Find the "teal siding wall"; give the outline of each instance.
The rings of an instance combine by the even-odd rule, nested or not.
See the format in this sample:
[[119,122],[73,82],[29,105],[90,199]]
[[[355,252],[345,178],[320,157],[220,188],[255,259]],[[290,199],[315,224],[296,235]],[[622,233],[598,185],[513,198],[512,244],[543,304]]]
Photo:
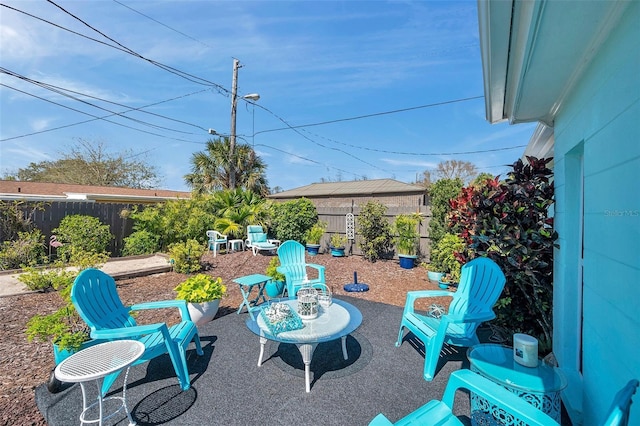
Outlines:
[[[558,111],[554,129],[555,134],[556,224],[560,237],[555,259],[554,324],[554,350],[562,367],[568,374],[570,385],[566,393],[569,400],[582,400],[583,421],[585,425],[599,424],[616,391],[632,378],[640,378],[640,27],[640,2],[632,2],[618,24]],[[630,424],[640,424],[640,397],[636,394]],[[580,246],[578,242],[583,228],[583,285],[579,284],[580,269]],[[584,177],[584,216],[581,215],[580,176]],[[582,314],[582,336],[578,332]]]

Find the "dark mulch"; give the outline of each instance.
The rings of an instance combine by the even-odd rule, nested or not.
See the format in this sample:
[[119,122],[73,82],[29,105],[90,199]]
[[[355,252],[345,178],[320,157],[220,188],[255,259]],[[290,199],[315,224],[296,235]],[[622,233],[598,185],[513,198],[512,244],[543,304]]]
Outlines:
[[[34,396],[35,387],[45,382],[54,366],[51,346],[47,343],[28,342],[25,337],[26,322],[33,315],[53,312],[62,304],[58,295],[54,292],[13,296],[0,298],[0,311],[2,332],[0,342],[0,425],[46,425],[45,421],[35,405]],[[429,283],[424,268],[401,269],[397,261],[385,260],[371,263],[358,256],[335,258],[325,253],[307,260],[326,266],[326,281],[336,296],[345,295],[403,307],[407,291],[425,289],[437,289],[437,284]],[[272,256],[260,254],[254,257],[250,251],[218,255],[215,259],[210,253],[203,257],[208,274],[222,277],[228,288],[228,294],[222,299],[218,316],[223,316],[236,311],[242,299],[237,285],[232,282],[233,278],[251,274],[264,272]],[[174,287],[186,277],[181,274],[171,272],[118,281],[118,292],[126,305],[140,302],[175,298]],[[144,312],[137,318],[140,323],[161,322],[173,323],[178,320],[178,315],[172,310],[159,310],[152,312]],[[343,285],[354,282],[354,271],[358,276],[358,282],[369,284],[370,291],[359,293],[348,293],[343,290]],[[439,302],[445,304],[446,300]]]

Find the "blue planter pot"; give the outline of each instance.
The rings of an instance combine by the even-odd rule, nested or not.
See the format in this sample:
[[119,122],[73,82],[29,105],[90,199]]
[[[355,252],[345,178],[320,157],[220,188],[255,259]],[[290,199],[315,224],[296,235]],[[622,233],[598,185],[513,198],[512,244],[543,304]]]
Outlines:
[[282,281],[271,280],[266,284],[265,289],[267,294],[270,298],[274,298],[279,297],[282,295],[284,289],[285,283]]
[[448,289],[449,287],[449,283],[446,283],[439,281],[439,283],[438,283],[440,288],[443,289]]
[[306,246],[308,254],[311,256],[314,256],[318,254],[319,252],[320,245],[318,244],[307,244]]
[[345,254],[345,249],[344,247],[340,248],[335,247],[331,247],[331,255],[335,257],[343,257]]
[[438,272],[428,271],[428,279],[431,281],[435,282],[439,282],[442,277],[445,274],[441,272]]
[[401,255],[399,255],[400,266],[405,269],[411,269],[414,267],[417,256]]

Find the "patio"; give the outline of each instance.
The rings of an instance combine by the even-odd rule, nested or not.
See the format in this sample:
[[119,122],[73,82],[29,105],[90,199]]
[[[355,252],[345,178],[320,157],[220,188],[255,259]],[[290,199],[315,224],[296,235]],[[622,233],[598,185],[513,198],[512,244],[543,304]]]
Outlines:
[[[127,387],[128,405],[138,425],[176,424],[185,425],[216,424],[286,424],[365,425],[381,411],[394,422],[431,399],[440,399],[450,372],[468,367],[464,349],[447,351],[446,363],[440,362],[441,369],[432,382],[422,380],[423,351],[418,341],[411,339],[398,348],[394,347],[402,307],[363,300],[355,297],[339,296],[357,307],[363,314],[363,324],[346,340],[350,359],[343,361],[339,340],[319,345],[311,365],[312,380],[310,393],[304,393],[304,369],[296,346],[268,342],[263,367],[257,367],[259,339],[245,327],[246,314],[231,314],[220,317],[202,327],[200,332],[205,356],[197,357],[193,348],[189,352],[189,367],[193,385],[189,391],[181,392],[167,355],[131,369]],[[76,424],[82,405],[80,386],[75,385],[56,395],[51,395],[43,384],[35,389],[36,403],[50,426]],[[463,416],[469,413],[468,396],[458,392],[456,413]],[[107,424],[126,424],[126,416],[122,411]],[[116,392],[121,389],[122,377],[113,388]]]

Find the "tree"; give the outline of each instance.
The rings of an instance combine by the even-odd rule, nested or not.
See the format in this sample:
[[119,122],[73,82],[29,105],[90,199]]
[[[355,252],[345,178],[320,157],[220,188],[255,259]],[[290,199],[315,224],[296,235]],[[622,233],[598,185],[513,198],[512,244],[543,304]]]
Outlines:
[[[192,172],[184,176],[185,182],[197,193],[211,193],[221,190],[232,189],[230,183],[230,140],[226,137],[207,141],[205,151],[195,152],[191,158]],[[260,195],[267,195],[269,191],[265,171],[267,166],[248,144],[240,144],[235,147],[234,157],[236,181],[236,187],[252,191]]]
[[77,139],[77,143],[71,147],[69,152],[61,154],[63,158],[53,161],[44,161],[37,163],[30,163],[27,168],[18,169],[14,177],[21,181],[46,182],[56,183],[123,187],[147,189],[157,187],[159,183],[159,178],[155,167],[141,160],[132,160],[131,151],[126,151],[115,154],[106,153],[104,142],[81,139]]
[[471,162],[456,160],[447,160],[438,164],[435,174],[440,179],[451,179],[460,178],[465,183],[467,183],[478,174],[476,166]]
[[251,191],[246,191],[240,188],[233,190],[220,191],[214,194],[212,200],[213,210],[214,214],[217,218],[214,224],[214,229],[223,234],[238,238],[242,238],[246,237],[245,232],[247,226],[253,224],[266,225],[268,210],[268,205],[267,201]]
[[429,223],[429,235],[432,247],[448,232],[448,226],[446,218],[450,210],[450,200],[455,199],[460,193],[463,186],[463,182],[459,177],[452,179],[440,179],[433,183],[429,190],[429,194],[431,206],[432,217]]
[[385,216],[387,209],[385,205],[378,201],[370,200],[362,208],[358,218],[358,232],[361,237],[361,241],[359,245],[362,251],[364,258],[372,262],[388,254],[391,249],[393,239],[391,226]]

